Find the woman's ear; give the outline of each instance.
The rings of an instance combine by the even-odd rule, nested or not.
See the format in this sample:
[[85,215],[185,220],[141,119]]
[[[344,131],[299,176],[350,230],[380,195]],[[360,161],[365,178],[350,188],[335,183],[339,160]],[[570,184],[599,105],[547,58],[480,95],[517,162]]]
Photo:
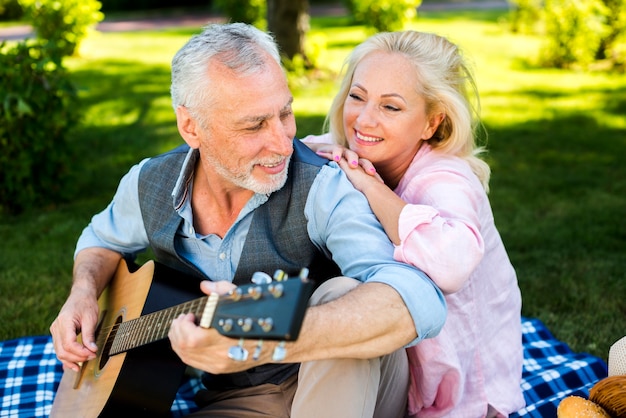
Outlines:
[[177,106],[176,111],[177,127],[181,136],[190,147],[196,149],[200,147],[199,125],[191,115],[188,109],[184,106]]
[[425,128],[423,134],[422,139],[426,140],[430,139],[434,135],[438,128],[445,118],[445,113],[441,112],[442,113],[437,113],[431,116],[428,123]]

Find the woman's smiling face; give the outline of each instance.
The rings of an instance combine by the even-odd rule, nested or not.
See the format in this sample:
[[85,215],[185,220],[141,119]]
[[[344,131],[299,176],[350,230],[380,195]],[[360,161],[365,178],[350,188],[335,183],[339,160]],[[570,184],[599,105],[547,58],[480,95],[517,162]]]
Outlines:
[[396,173],[400,167],[403,174],[415,155],[423,140],[431,137],[437,128],[430,123],[426,110],[426,102],[418,92],[419,83],[416,70],[405,56],[399,53],[373,52],[366,56],[356,67],[349,92],[344,102],[343,121],[344,130],[349,147],[358,154],[374,163],[381,175],[390,170]]

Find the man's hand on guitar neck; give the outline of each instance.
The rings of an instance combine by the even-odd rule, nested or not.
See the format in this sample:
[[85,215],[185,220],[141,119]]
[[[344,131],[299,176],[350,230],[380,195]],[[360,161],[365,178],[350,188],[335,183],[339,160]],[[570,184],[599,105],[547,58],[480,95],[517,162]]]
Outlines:
[[[184,363],[201,370],[216,374],[230,373],[247,369],[255,365],[245,361],[234,361],[228,357],[228,351],[238,344],[238,340],[223,336],[213,328],[206,329],[196,325],[197,319],[193,314],[184,314],[173,320],[168,336],[173,349],[179,356]],[[201,281],[200,288],[207,295],[214,293],[224,295],[237,287],[230,282],[226,281]],[[253,346],[258,343],[254,341],[247,341],[246,345]],[[260,359],[256,359],[257,365]]]
[[200,284],[200,288],[204,293],[208,295],[213,293],[217,293],[220,295],[224,295],[236,288],[236,285],[228,281],[219,281],[215,282],[207,280],[203,280]]
[[[174,319],[168,335],[172,348],[185,364],[213,374],[221,374],[239,372],[265,363],[276,362],[272,357],[275,349],[279,344],[286,344],[282,342],[268,340],[260,342],[256,340],[240,340],[223,336],[213,328],[203,328],[196,325],[194,314],[184,314]],[[228,355],[237,345],[250,354],[244,359],[234,359]]]

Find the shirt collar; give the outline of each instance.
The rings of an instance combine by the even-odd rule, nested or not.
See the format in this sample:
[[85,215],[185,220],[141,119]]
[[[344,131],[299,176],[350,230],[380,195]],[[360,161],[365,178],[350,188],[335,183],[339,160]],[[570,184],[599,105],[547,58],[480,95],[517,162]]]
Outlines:
[[184,160],[175,186],[172,192],[173,203],[175,210],[179,210],[188,198],[188,194],[190,191],[190,185],[193,179],[193,176],[196,163],[199,157],[199,151],[196,149],[190,148]]
[[[191,187],[196,164],[199,158],[199,151],[196,149],[190,148],[184,160],[175,186],[172,192],[173,204],[176,211],[180,212],[183,207],[190,199]],[[255,194],[250,200],[240,215],[240,217],[248,213],[264,203],[269,199],[269,195],[255,193]]]

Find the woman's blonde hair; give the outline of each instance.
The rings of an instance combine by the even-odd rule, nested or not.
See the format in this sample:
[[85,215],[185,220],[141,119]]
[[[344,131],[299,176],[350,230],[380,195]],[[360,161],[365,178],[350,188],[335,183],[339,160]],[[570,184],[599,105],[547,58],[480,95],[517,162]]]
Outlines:
[[[415,31],[377,33],[354,48],[344,65],[345,73],[338,92],[333,101],[325,123],[325,129],[329,130],[336,142],[344,146],[348,146],[343,126],[343,113],[344,103],[349,92],[356,67],[369,54],[375,52],[401,53],[412,63],[417,75],[418,83],[415,87],[420,95],[426,100],[427,117],[443,112],[445,116],[432,138],[427,140],[434,150],[448,154],[457,156],[466,160],[487,191],[491,171],[488,164],[479,157],[486,149],[477,145],[475,136],[476,130],[480,125],[479,115],[480,105],[477,89],[472,75],[457,45],[439,35]],[[471,102],[470,93],[472,93],[475,104]]]

